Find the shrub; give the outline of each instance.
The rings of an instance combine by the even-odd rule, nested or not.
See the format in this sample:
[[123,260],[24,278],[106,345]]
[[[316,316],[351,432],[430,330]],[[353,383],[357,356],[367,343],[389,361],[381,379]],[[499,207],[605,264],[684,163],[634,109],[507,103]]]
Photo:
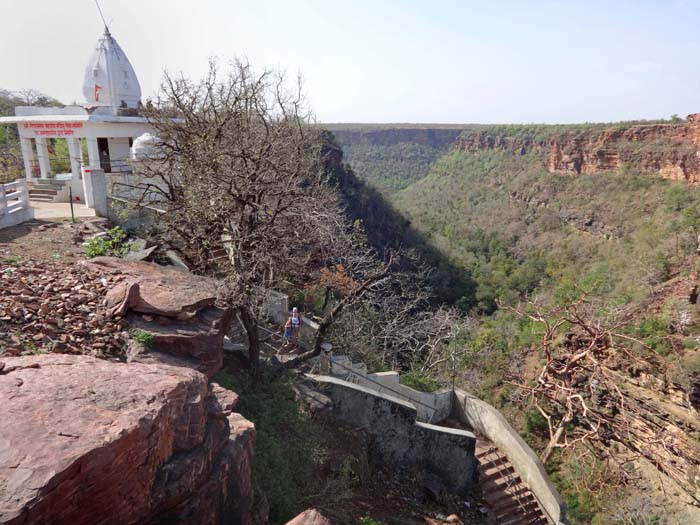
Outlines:
[[107,236],[91,238],[85,245],[86,253],[86,257],[91,258],[109,255],[119,257],[124,257],[129,250],[129,244],[124,242],[126,238],[126,234],[121,227],[117,226],[107,231]]
[[548,426],[547,421],[541,413],[537,410],[530,410],[527,414],[525,422],[524,432],[526,436],[533,436],[531,435],[543,436],[547,434],[548,430]]
[[641,320],[637,326],[633,328],[635,336],[639,338],[646,344],[659,354],[664,355],[668,353],[667,335],[669,330],[668,321],[666,318],[659,316],[650,316]]
[[143,345],[147,347],[151,347],[155,340],[155,336],[151,333],[145,330],[137,329],[132,332],[132,336],[134,340]]
[[429,393],[437,391],[440,387],[439,382],[430,376],[428,373],[417,370],[413,370],[400,375],[400,383],[405,386],[409,387],[421,392],[425,392]]

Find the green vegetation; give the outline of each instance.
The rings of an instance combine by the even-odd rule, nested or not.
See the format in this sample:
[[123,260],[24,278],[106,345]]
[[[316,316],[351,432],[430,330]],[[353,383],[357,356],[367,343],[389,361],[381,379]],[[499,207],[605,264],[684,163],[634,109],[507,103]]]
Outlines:
[[132,332],[132,336],[135,341],[141,344],[146,347],[150,347],[154,344],[155,340],[155,335],[147,331],[141,329],[137,329]]
[[426,392],[431,393],[437,391],[441,386],[439,382],[428,374],[419,370],[413,370],[400,374],[400,383],[405,386],[412,388],[421,392]]
[[534,153],[518,157],[505,152],[488,151],[475,155],[455,151],[440,159],[427,177],[399,193],[395,199],[397,206],[426,237],[477,282],[475,296],[463,296],[460,305],[484,313],[493,313],[497,300],[512,302],[537,290],[549,290],[551,294],[566,297],[566,288],[587,283],[596,293],[630,299],[668,278],[672,267],[693,251],[699,227],[700,193],[690,189],[681,197],[676,184],[642,173],[581,175],[573,178],[547,173],[541,158]]
[[319,429],[311,419],[300,412],[292,391],[285,380],[273,380],[253,381],[248,374],[233,375],[222,371],[212,380],[222,386],[238,393],[240,397],[236,410],[256,424],[256,445],[253,466],[255,482],[270,503],[270,523],[284,523],[305,509],[303,499],[304,493],[312,479],[316,453],[319,448]]
[[[426,175],[413,176],[425,169],[423,159],[414,168],[402,166],[395,172],[388,160],[401,147],[363,146],[359,164],[368,184],[380,189],[389,200],[391,207],[407,219],[416,236],[446,258],[448,267],[456,268],[464,282],[472,282],[452,302],[476,316],[479,323],[461,340],[463,353],[458,358],[457,383],[499,407],[535,450],[542,450],[549,440],[547,422],[537,410],[523,409],[522,390],[514,385],[534,380],[545,361],[540,346],[544,325],[520,316],[501,306],[524,306],[523,298],[534,298],[549,309],[568,304],[585,293],[589,299],[591,316],[603,318],[611,312],[625,316],[623,333],[630,337],[628,347],[640,357],[660,355],[669,367],[669,380],[689,388],[700,366],[697,305],[690,304],[683,286],[698,268],[696,253],[700,228],[700,189],[660,178],[657,172],[642,171],[635,161],[663,151],[687,155],[687,144],[668,139],[618,143],[629,162],[616,172],[567,176],[547,172],[546,152],[535,150],[522,154],[487,149],[476,154],[452,150],[435,160]],[[624,497],[621,479],[611,475],[616,470],[592,459],[556,452],[546,465],[569,507],[569,516],[573,524],[634,523],[661,523],[652,509],[626,510],[623,518],[613,517],[616,498]],[[612,124],[587,124],[568,126],[466,126],[468,133],[480,132],[537,142],[554,133],[577,134],[588,130],[610,128]],[[404,373],[401,382],[416,389],[424,378],[409,375]],[[430,379],[450,380],[445,371]],[[646,123],[674,123],[676,119]],[[669,300],[673,293],[686,295]]]
[[87,257],[90,258],[109,255],[119,257],[124,257],[129,249],[129,244],[125,242],[126,238],[126,234],[121,227],[115,226],[106,232],[107,236],[95,237],[87,242],[85,248]]
[[383,525],[383,522],[374,519],[368,516],[363,517],[358,520],[358,525]]
[[595,123],[553,124],[502,124],[498,125],[486,124],[472,124],[465,126],[465,133],[481,132],[493,136],[504,136],[510,138],[540,142],[553,135],[565,133],[576,134],[588,131],[594,131],[612,128],[625,128],[636,125],[677,123],[682,121],[672,119],[666,120],[662,119],[650,120],[639,120],[603,123]]
[[[17,130],[16,126],[0,126],[0,183],[7,183],[24,177],[24,168]],[[33,90],[26,90],[19,92],[13,92],[0,88],[0,116],[14,115],[14,108],[18,106],[61,106],[61,102]],[[62,139],[49,139],[48,143],[50,154],[55,158],[54,147],[57,143],[61,143],[65,146],[67,151],[66,141]],[[63,157],[68,158],[67,152]]]
[[23,259],[21,256],[17,255],[9,255],[4,258],[4,263],[10,266],[17,266],[22,263]]
[[370,182],[383,194],[391,195],[405,188],[424,177],[429,173],[431,166],[440,156],[446,152],[448,148],[437,148],[426,145],[408,142],[402,142],[397,144],[383,145],[377,145],[365,143],[343,145],[343,150],[348,161],[361,179]]

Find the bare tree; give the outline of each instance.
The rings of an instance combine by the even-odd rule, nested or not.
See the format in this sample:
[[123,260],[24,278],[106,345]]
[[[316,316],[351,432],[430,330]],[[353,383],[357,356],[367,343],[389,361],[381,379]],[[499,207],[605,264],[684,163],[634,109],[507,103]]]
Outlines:
[[354,230],[359,235],[344,237],[345,244],[336,248],[334,257],[329,265],[321,269],[317,284],[323,288],[323,311],[312,349],[286,362],[289,368],[320,353],[322,344],[327,338],[344,351],[356,355],[366,362],[371,362],[400,369],[417,366],[424,371],[434,371],[455,356],[454,352],[448,356],[444,351],[449,343],[471,323],[459,309],[442,306],[437,308],[431,304],[432,294],[428,285],[430,270],[415,260],[411,271],[401,271],[401,258],[413,256],[404,252],[389,252],[381,259],[368,248],[360,227],[356,225]]
[[347,228],[335,190],[326,180],[319,130],[311,125],[311,115],[306,106],[299,81],[291,90],[282,73],[269,70],[256,74],[248,63],[236,60],[224,74],[212,61],[207,74],[200,82],[193,82],[181,76],[166,75],[160,99],[145,111],[157,134],[156,152],[138,168],[140,203],[155,205],[163,210],[161,229],[163,237],[179,250],[195,272],[218,275],[223,281],[223,298],[236,308],[247,333],[252,365],[255,371],[259,355],[258,324],[264,291],[290,275],[306,272],[308,268],[324,260]]

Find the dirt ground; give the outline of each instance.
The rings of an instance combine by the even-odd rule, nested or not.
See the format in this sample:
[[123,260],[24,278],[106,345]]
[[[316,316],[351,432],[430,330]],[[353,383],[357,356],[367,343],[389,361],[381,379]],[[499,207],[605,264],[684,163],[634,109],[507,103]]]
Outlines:
[[16,226],[0,230],[0,263],[12,262],[16,263],[22,260],[51,261],[61,260],[68,262],[85,258],[85,250],[81,245],[84,241],[85,237],[98,231],[94,225],[106,223],[104,219],[88,218],[79,218],[75,224],[71,223],[69,219],[35,220],[26,222]]

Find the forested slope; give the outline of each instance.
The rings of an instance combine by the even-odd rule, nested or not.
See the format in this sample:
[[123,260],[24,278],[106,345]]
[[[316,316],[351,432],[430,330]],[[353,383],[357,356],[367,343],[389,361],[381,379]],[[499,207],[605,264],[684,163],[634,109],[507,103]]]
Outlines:
[[[463,336],[457,383],[496,404],[548,460],[547,465],[568,502],[573,523],[684,523],[699,517],[684,502],[697,505],[700,494],[696,475],[700,467],[700,342],[700,314],[697,303],[700,262],[697,252],[700,229],[700,191],[694,185],[697,125],[683,121],[610,125],[470,127],[423,174],[423,161],[411,168],[407,156],[394,172],[384,153],[373,165],[369,147],[359,169],[366,180],[380,188],[394,176],[402,180],[388,200],[430,246],[446,256],[451,266],[472,280],[475,287],[456,301],[480,320],[476,328]],[[637,521],[622,521],[635,514]]]

